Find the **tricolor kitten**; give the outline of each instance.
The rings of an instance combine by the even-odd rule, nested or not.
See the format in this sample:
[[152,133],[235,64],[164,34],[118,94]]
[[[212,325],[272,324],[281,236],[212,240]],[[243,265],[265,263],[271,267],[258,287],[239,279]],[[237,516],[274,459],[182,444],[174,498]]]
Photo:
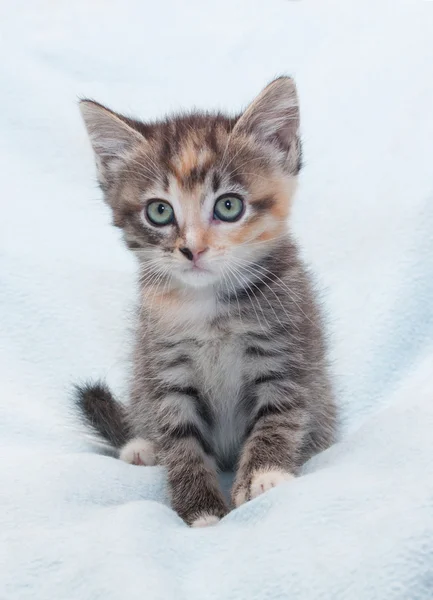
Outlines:
[[96,157],[100,184],[117,226],[123,229],[125,241],[138,260],[140,274],[138,318],[130,402],[126,407],[116,401],[105,386],[98,384],[77,388],[78,403],[94,429],[120,451],[120,457],[133,464],[166,466],[173,507],[187,523],[196,526],[215,523],[229,511],[217,482],[216,469],[237,469],[231,497],[236,507],[296,475],[301,465],[312,455],[332,444],[335,427],[335,404],[328,374],[322,327],[310,282],[287,226],[301,160],[298,102],[294,80],[283,76],[269,84],[242,114],[232,119],[220,114],[194,113],[147,124],[117,114],[90,100],[81,101],[81,110]]

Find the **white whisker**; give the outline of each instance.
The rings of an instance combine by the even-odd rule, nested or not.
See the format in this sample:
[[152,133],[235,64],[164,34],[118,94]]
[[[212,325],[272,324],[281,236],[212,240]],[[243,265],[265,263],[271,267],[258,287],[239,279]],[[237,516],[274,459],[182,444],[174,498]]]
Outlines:
[[[260,268],[272,274],[274,278],[273,279],[264,273],[261,273],[261,275],[274,283],[287,293],[287,294],[303,315],[310,323],[315,324],[303,310],[301,306],[296,302],[295,298],[297,298],[301,303],[303,299],[287,286],[276,274],[260,265],[255,264],[254,267],[256,268]],[[239,261],[243,261],[243,259],[236,259]]]
[[[266,331],[259,317],[254,304],[253,300],[250,295],[248,290],[252,291],[250,285],[245,282],[242,282],[239,276],[242,273],[233,266],[229,267],[227,266],[231,272],[233,272],[238,282],[241,284],[242,288],[246,293],[248,297],[253,309],[256,316],[257,321],[264,332]],[[260,303],[258,302],[259,307],[262,313],[262,315],[269,328],[269,323],[266,318]],[[256,299],[254,295],[252,296]]]
[[241,312],[240,306],[235,286],[233,284],[231,277],[229,273],[227,273],[227,275],[231,284],[234,294],[237,304],[238,308],[239,318],[242,325],[243,325],[242,321]]
[[[290,323],[296,326],[296,324],[290,316],[281,301],[279,297],[273,289],[261,278],[259,274],[250,267],[243,265],[238,265],[249,272],[268,288],[270,292],[274,295],[280,305],[283,312],[286,316]],[[262,292],[264,296],[267,300],[271,307],[280,325],[285,329],[284,325],[279,318],[272,305],[267,298],[267,297],[263,292],[257,285],[252,282],[252,286],[253,285]]]

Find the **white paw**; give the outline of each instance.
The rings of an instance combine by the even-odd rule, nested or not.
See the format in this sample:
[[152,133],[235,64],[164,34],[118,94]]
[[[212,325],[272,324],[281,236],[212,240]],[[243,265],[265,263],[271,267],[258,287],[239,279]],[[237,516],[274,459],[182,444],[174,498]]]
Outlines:
[[281,469],[274,469],[267,468],[263,469],[259,469],[253,472],[249,485],[240,485],[235,493],[233,497],[233,502],[236,508],[248,501],[253,499],[274,487],[282,483],[290,480],[294,478],[294,475]]
[[215,516],[216,515],[203,514],[191,523],[191,527],[203,527],[212,526],[216,524],[220,521],[219,517]]
[[154,443],[148,440],[141,438],[135,438],[126,444],[120,451],[119,458],[124,461],[130,464],[148,466],[154,466],[156,463],[156,455]]
[[274,487],[275,487],[287,481],[294,479],[294,475],[281,469],[259,469],[253,473],[250,488],[250,498],[253,499]]

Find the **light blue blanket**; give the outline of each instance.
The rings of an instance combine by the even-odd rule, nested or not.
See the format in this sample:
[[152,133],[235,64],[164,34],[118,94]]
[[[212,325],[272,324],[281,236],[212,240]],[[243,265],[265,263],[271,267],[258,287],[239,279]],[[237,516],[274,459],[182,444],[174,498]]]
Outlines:
[[[337,2],[221,2],[47,1],[3,3],[0,9],[0,159],[0,600],[279,600],[431,600],[433,596],[433,76],[433,5],[428,2],[359,3]],[[293,227],[321,287],[330,330],[333,367],[341,412],[340,442],[307,464],[303,476],[230,513],[217,527],[191,531],[168,507],[163,469],[131,466],[97,452],[77,428],[69,407],[68,386],[82,378],[104,376],[120,396],[125,388],[134,287],[134,264],[117,239],[95,185],[91,152],[74,102],[79,94],[90,96],[121,110],[152,118],[182,106],[221,107],[234,111],[249,101],[275,73],[295,74],[301,97],[306,164],[293,216]]]

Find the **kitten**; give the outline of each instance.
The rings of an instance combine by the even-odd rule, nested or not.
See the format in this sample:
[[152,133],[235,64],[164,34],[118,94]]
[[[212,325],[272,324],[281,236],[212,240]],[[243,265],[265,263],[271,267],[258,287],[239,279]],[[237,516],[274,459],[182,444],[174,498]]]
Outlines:
[[281,76],[268,85],[240,116],[231,118],[218,114],[194,113],[147,124],[127,118],[89,100],[82,100],[80,107],[95,154],[99,181],[117,226],[123,229],[125,242],[138,258],[140,280],[138,317],[130,403],[126,406],[117,402],[102,383],[77,388],[77,402],[94,429],[120,451],[120,458],[134,464],[166,466],[173,507],[190,526],[212,525],[229,511],[217,482],[216,469],[238,469],[231,497],[236,507],[294,476],[309,457],[332,444],[336,421],[334,400],[328,374],[322,327],[310,282],[287,226],[301,160],[298,99],[293,79]]

